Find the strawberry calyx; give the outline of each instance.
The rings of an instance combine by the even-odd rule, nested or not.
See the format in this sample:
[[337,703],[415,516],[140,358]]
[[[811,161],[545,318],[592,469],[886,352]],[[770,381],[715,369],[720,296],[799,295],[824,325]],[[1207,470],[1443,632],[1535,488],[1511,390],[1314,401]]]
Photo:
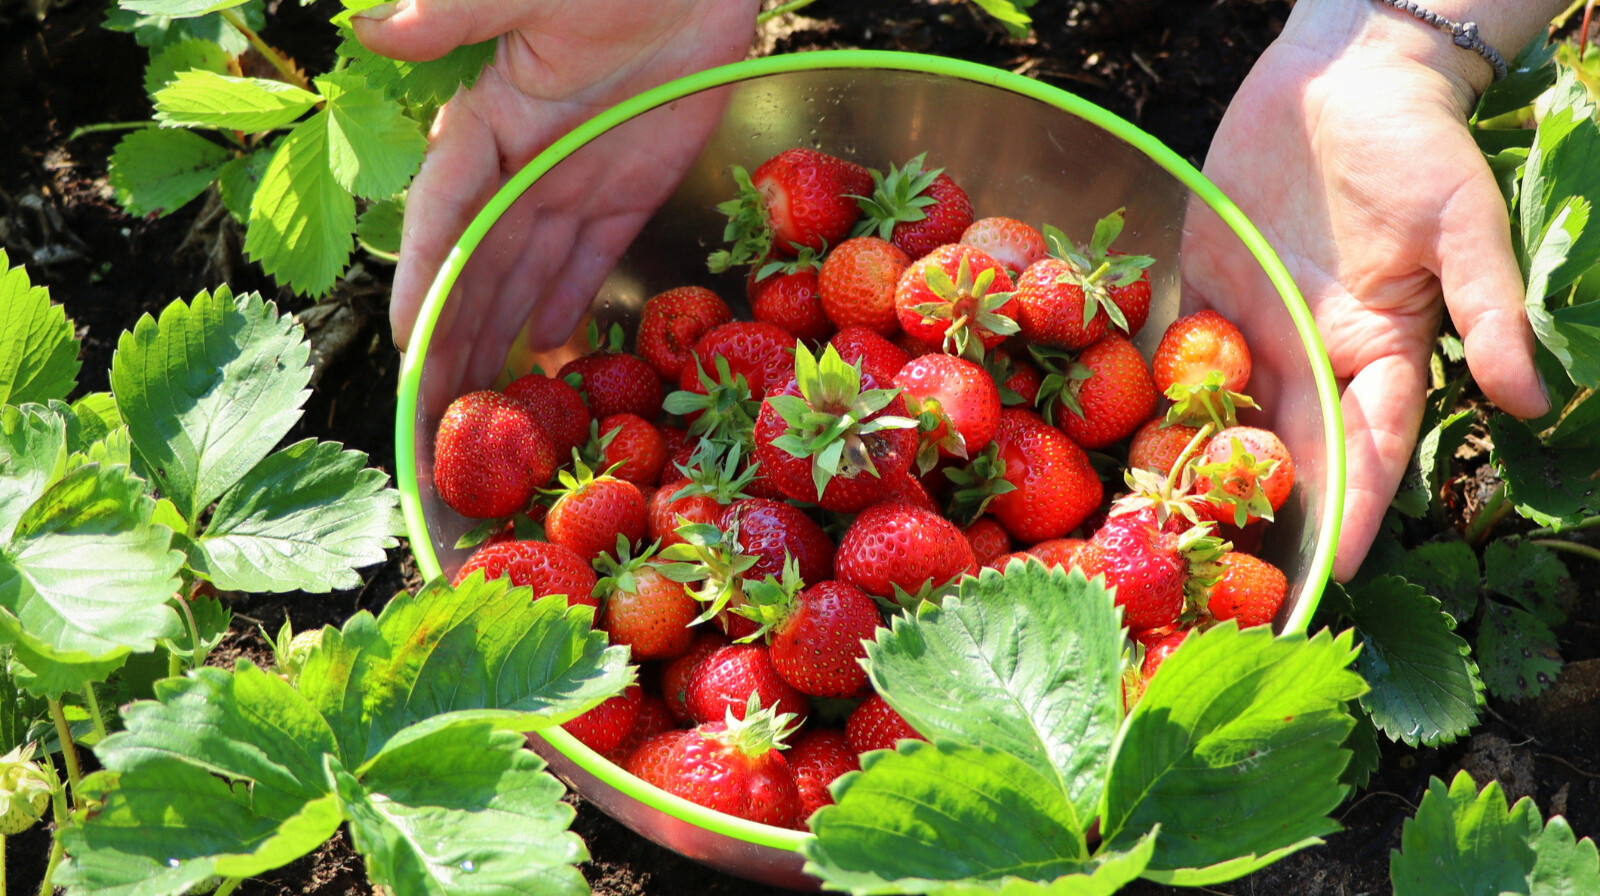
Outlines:
[[775,706],[761,706],[759,693],[753,692],[749,695],[743,719],[735,717],[732,707],[726,708],[721,731],[707,732],[707,736],[749,758],[758,758],[774,750],[788,749],[787,739],[799,729],[802,721],[793,713],[779,713]]
[[908,223],[923,220],[926,216],[924,209],[937,201],[934,197],[926,194],[927,189],[944,172],[943,168],[923,170],[926,152],[917,155],[898,167],[891,164],[886,174],[875,169],[870,169],[874,187],[870,196],[855,196],[862,215],[852,230],[851,236],[875,235],[886,241],[890,240],[896,225],[902,222]]
[[660,545],[658,540],[634,555],[629,539],[619,532],[615,553],[603,553],[592,563],[600,575],[591,593],[599,602],[617,590],[629,594],[639,594],[639,586],[635,575],[639,570],[656,565],[653,558]]
[[1217,507],[1231,508],[1234,524],[1241,528],[1253,519],[1273,520],[1274,509],[1261,483],[1280,465],[1277,459],[1258,460],[1244,446],[1238,438],[1230,438],[1229,455],[1226,459],[1207,464],[1193,465],[1195,474],[1208,480],[1211,487],[1201,498]]
[[693,418],[687,425],[688,436],[729,444],[738,444],[748,449],[752,444],[755,421],[760,409],[760,399],[753,396],[746,377],[732,372],[727,358],[719,355],[713,359],[714,376],[706,371],[699,357],[695,356],[697,377],[705,393],[680,389],[669,393],[663,401],[663,409],[669,413]]
[[1003,272],[1000,267],[988,267],[974,275],[969,259],[963,254],[958,264],[957,273],[954,279],[939,265],[929,263],[924,270],[924,282],[936,301],[919,303],[911,308],[928,322],[948,321],[941,346],[944,351],[981,363],[985,353],[982,339],[973,337],[974,328],[1004,337],[1018,333],[1020,328],[1015,320],[998,312],[1015,294],[1009,291],[991,291],[997,276]]
[[759,581],[746,581],[743,586],[744,604],[733,608],[732,612],[756,622],[759,628],[748,636],[736,639],[736,643],[756,641],[792,615],[798,600],[798,594],[807,585],[800,577],[798,564],[794,557],[786,552],[783,567],[779,576],[769,575]]
[[937,583],[931,580],[926,581],[914,592],[907,591],[896,583],[892,583],[892,595],[887,598],[873,596],[875,601],[891,612],[906,610],[914,612],[925,603],[941,606],[944,598],[959,593],[959,583],[965,574],[960,573],[943,582]]
[[674,530],[683,541],[662,549],[658,557],[667,562],[657,563],[657,570],[668,579],[686,586],[686,593],[707,607],[689,624],[694,625],[710,620],[728,606],[744,604],[745,573],[759,561],[759,557],[741,552],[739,547],[737,520],[725,530],[709,523],[692,523],[685,521]]
[[774,258],[766,261],[756,268],[752,281],[757,282],[776,276],[785,276],[809,269],[815,273],[820,273],[827,247],[825,244],[821,253],[808,246],[796,246],[796,258],[788,259]]
[[897,415],[878,415],[901,395],[900,389],[864,389],[859,366],[846,363],[830,343],[818,360],[802,342],[797,342],[795,357],[795,382],[800,395],[777,394],[766,399],[788,427],[783,434],[773,440],[773,446],[797,458],[811,458],[813,483],[820,497],[834,476],[853,478],[863,473],[879,476],[863,437],[876,432],[917,427],[917,420]]
[[1207,374],[1200,383],[1193,384],[1175,383],[1167,388],[1165,395],[1173,403],[1166,414],[1166,422],[1193,425],[1208,421],[1221,430],[1238,424],[1237,413],[1240,408],[1259,408],[1249,395],[1225,388],[1226,376],[1222,371],[1213,370]]
[[687,497],[706,496],[713,498],[720,505],[727,506],[740,499],[751,497],[747,490],[756,477],[758,466],[756,462],[744,463],[745,449],[737,444],[722,445],[707,440],[695,448],[687,465],[676,465],[688,482],[670,496],[669,500],[676,501]]
[[1059,425],[1056,407],[1062,407],[1079,418],[1084,418],[1084,413],[1077,397],[1078,385],[1092,377],[1095,371],[1078,361],[1076,353],[1052,347],[1033,345],[1028,348],[1044,373],[1035,403],[1042,417],[1053,426]]
[[1208,423],[1194,435],[1182,450],[1168,473],[1139,468],[1129,468],[1123,475],[1130,492],[1115,501],[1109,511],[1111,516],[1148,510],[1153,514],[1158,526],[1166,526],[1171,519],[1180,518],[1193,525],[1202,522],[1196,506],[1205,502],[1204,498],[1193,493],[1199,472],[1192,460],[1214,432]]
[[[611,324],[608,330],[602,333],[598,321],[591,318],[585,329],[585,339],[590,353],[614,353],[623,351],[626,341],[626,333],[618,322]],[[570,374],[562,380],[575,388],[580,388],[581,374]]]
[[1125,314],[1111,298],[1109,289],[1127,287],[1140,280],[1154,261],[1154,257],[1111,252],[1110,247],[1123,230],[1125,208],[1120,208],[1097,221],[1088,245],[1080,247],[1073,244],[1058,228],[1048,225],[1041,228],[1048,255],[1066,262],[1070,270],[1057,278],[1058,283],[1077,285],[1085,297],[1083,322],[1086,326],[1102,309],[1114,324],[1125,332],[1129,329]]
[[946,468],[945,474],[955,486],[949,505],[949,517],[959,525],[967,526],[982,515],[993,498],[1015,490],[1016,486],[1005,478],[1006,463],[999,455],[999,446],[992,443],[964,466]]
[[943,410],[942,404],[936,397],[928,396],[920,400],[920,408],[914,408],[920,438],[915,463],[920,473],[927,473],[936,466],[941,456],[941,449],[951,456],[964,460],[969,459],[966,441],[952,417]]
[[771,255],[773,236],[767,217],[765,196],[754,186],[748,170],[734,164],[729,170],[738,188],[738,195],[717,205],[717,210],[729,219],[724,229],[723,240],[732,244],[730,248],[713,252],[708,256],[707,267],[713,273],[723,273],[735,267],[754,264]]

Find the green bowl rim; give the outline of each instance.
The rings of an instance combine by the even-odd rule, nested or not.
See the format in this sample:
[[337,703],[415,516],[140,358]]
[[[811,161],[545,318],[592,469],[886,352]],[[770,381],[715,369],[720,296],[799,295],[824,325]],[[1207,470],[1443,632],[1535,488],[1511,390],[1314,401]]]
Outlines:
[[[424,301],[411,341],[414,348],[427,346],[438,317],[466,261],[499,218],[532,183],[585,143],[642,113],[697,92],[742,80],[775,74],[832,69],[894,70],[937,75],[995,86],[1035,99],[1091,122],[1140,150],[1204,200],[1242,240],[1282,296],[1310,360],[1328,441],[1328,479],[1340,485],[1327,495],[1319,532],[1324,534],[1310,563],[1301,601],[1284,625],[1285,632],[1304,632],[1331,571],[1342,511],[1345,470],[1342,421],[1335,379],[1311,314],[1281,260],[1246,215],[1194,167],[1155,138],[1119,116],[1066,91],[1020,75],[977,63],[923,54],[874,50],[826,50],[746,60],[698,72],[648,90],[605,110],[552,143],[511,178],[480,211],[447,256]],[[560,728],[538,732],[553,746],[598,779],[646,805],[719,834],[755,844],[796,851],[808,834],[754,823],[707,809],[647,784],[594,753]],[[396,419],[396,470],[405,520],[418,567],[426,580],[442,572],[427,533],[417,481],[413,427],[424,353],[414,350],[403,356]]]

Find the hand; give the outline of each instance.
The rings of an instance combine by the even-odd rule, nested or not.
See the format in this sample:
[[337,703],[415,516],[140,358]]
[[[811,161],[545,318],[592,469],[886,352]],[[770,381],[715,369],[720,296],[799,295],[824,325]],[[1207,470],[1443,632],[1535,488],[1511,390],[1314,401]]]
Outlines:
[[[1535,339],[1523,309],[1524,286],[1512,249],[1505,201],[1464,123],[1476,92],[1454,66],[1483,64],[1436,33],[1372,3],[1339,4],[1339,23],[1318,17],[1334,4],[1302,3],[1280,37],[1261,57],[1229,106],[1208,154],[1204,172],[1249,215],[1283,260],[1312,310],[1342,390],[1347,466],[1344,518],[1334,568],[1336,579],[1350,579],[1368,550],[1412,456],[1428,390],[1428,365],[1444,308],[1448,310],[1465,346],[1467,363],[1486,396],[1510,414],[1527,418],[1545,413],[1549,404],[1533,364]],[[1186,299],[1204,305],[1248,303],[1270,294],[1270,285],[1216,216],[1204,207],[1190,216],[1184,251]]]
[[[405,61],[437,58],[460,45],[500,37],[496,56],[471,89],[461,92],[442,109],[432,131],[429,152],[409,191],[400,259],[394,278],[390,317],[396,345],[404,351],[428,288],[454,242],[503,182],[561,135],[609,106],[662,82],[744,57],[753,36],[758,0],[667,0],[644,4],[611,0],[503,0],[403,0],[372,9],[352,21],[359,40],[372,51]],[[604,271],[627,244],[616,222],[642,223],[650,209],[593,209],[575,196],[573,203],[540,209],[538,224],[544,231],[565,235],[561,243],[546,250]],[[586,305],[591,295],[574,288],[561,291],[561,303]],[[527,289],[524,312],[508,319],[523,320],[542,294]],[[581,308],[551,310],[555,317],[574,322]],[[549,274],[559,276],[565,265],[557,263]]]

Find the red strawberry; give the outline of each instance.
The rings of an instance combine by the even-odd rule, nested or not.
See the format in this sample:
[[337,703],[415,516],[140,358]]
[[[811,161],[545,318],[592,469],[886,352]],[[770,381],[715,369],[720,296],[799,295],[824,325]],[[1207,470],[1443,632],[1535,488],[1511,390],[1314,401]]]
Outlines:
[[679,386],[682,390],[704,394],[708,392],[699,374],[702,369],[709,373],[716,369],[715,359],[726,359],[730,372],[745,379],[751,396],[758,398],[783,385],[793,374],[792,354],[795,343],[795,336],[773,324],[756,321],[735,321],[710,329],[695,345],[691,356],[700,362],[687,364],[680,377]]
[[1272,564],[1251,555],[1231,552],[1220,561],[1224,568],[1221,578],[1212,586],[1207,606],[1212,616],[1219,620],[1235,619],[1241,627],[1269,624],[1275,619],[1286,597],[1287,581],[1284,573]]
[[504,394],[526,405],[550,438],[558,465],[570,458],[573,450],[582,446],[589,437],[592,416],[579,391],[564,380],[533,373],[518,378],[506,386]]
[[1018,330],[1011,298],[1013,283],[1000,263],[973,246],[953,243],[937,247],[908,267],[896,286],[894,302],[901,329],[926,346],[978,359]]
[[859,589],[840,581],[819,581],[806,588],[784,606],[760,608],[779,619],[771,630],[769,653],[773,666],[784,680],[803,693],[821,697],[851,697],[862,691],[867,685],[867,674],[858,661],[867,655],[862,642],[872,640],[881,620],[877,604]]
[[852,750],[843,730],[829,728],[810,728],[800,732],[793,742],[785,757],[795,777],[801,804],[800,819],[802,823],[819,808],[835,803],[828,788],[832,782],[847,772],[861,770],[857,752]]
[[963,233],[973,222],[973,209],[967,194],[941,169],[924,169],[925,153],[916,156],[900,167],[891,166],[886,175],[872,170],[873,190],[871,196],[860,201],[862,217],[854,232],[856,236],[874,233],[880,238],[890,241],[913,259],[922,257],[937,247],[960,241]]
[[895,376],[911,357],[903,348],[868,328],[855,326],[841,328],[828,342],[846,363],[859,367],[864,374],[869,374],[879,382],[892,382]]
[[[1181,424],[1170,424],[1159,417],[1146,421],[1134,434],[1129,445],[1128,468],[1153,470],[1165,476],[1170,474],[1188,446],[1200,432],[1200,428]],[[1196,452],[1203,452],[1209,436],[1196,447]]]
[[764,401],[755,428],[755,455],[765,475],[790,499],[811,502],[831,511],[854,512],[881,498],[913,462],[917,439],[914,421],[902,415],[906,405],[896,390],[881,388],[874,377],[855,371],[830,345],[819,360],[801,345],[795,353],[796,379]]
[[1000,262],[1014,279],[1046,254],[1047,248],[1043,235],[1035,228],[1014,218],[994,216],[976,220],[960,235],[959,242],[975,246]]
[[1046,257],[1027,268],[1017,280],[1014,298],[1018,323],[1023,337],[1031,343],[1071,350],[1083,348],[1103,338],[1111,325],[1111,316],[1100,309],[1103,303],[1083,281],[1085,277],[1067,262],[1058,258]]
[[663,394],[661,381],[654,368],[637,356],[618,351],[603,351],[574,358],[562,366],[556,375],[563,380],[574,374],[579,378],[578,388],[586,398],[592,417],[602,419],[620,413],[629,413],[653,421],[661,412]]
[[605,754],[615,750],[628,736],[633,729],[639,712],[642,690],[636,683],[584,713],[562,724],[562,728],[596,753]]
[[749,174],[736,165],[731,172],[740,192],[737,198],[718,204],[718,209],[730,219],[723,237],[734,244],[730,249],[713,253],[708,264],[713,273],[775,257],[793,257],[802,246],[820,254],[845,239],[861,213],[854,197],[866,194],[872,187],[872,174],[860,165],[808,148],[792,148],[771,157]]
[[624,413],[605,418],[599,423],[601,467],[615,477],[629,481],[641,487],[654,486],[667,459],[665,441],[661,433],[653,424],[635,415]]
[[902,391],[913,411],[922,421],[922,440],[925,450],[919,454],[919,467],[924,470],[930,469],[939,457],[969,458],[984,448],[991,440],[998,424],[1001,405],[998,388],[983,366],[952,355],[933,353],[912,359],[896,375],[894,382]]
[[685,463],[690,475],[663,484],[650,501],[648,509],[648,536],[665,546],[683,542],[676,530],[683,522],[719,525],[724,510],[734,502],[748,496],[745,491],[753,475],[749,469],[739,470],[742,465],[737,455],[724,456],[720,466],[712,463]]
[[1236,326],[1214,310],[1206,309],[1175,320],[1165,331],[1152,359],[1152,374],[1155,387],[1175,403],[1167,417],[1199,425],[1210,420],[1220,428],[1235,424],[1237,407],[1255,407],[1254,402],[1242,394],[1252,372],[1251,354],[1243,336]]
[[685,692],[685,703],[691,718],[700,723],[722,719],[727,712],[740,719],[745,717],[748,705],[753,702],[803,720],[809,709],[809,699],[779,676],[764,644],[735,643],[720,648],[703,658],[696,666]]
[[663,448],[667,461],[662,467],[657,484],[661,484],[681,478],[684,474],[673,465],[681,450],[688,446],[691,452],[699,443],[691,444],[686,428],[670,425],[658,425],[657,428],[663,439]]
[[955,524],[937,514],[898,502],[884,502],[870,507],[858,514],[840,541],[834,564],[835,579],[854,585],[870,595],[896,601],[909,606],[938,593],[940,589],[965,574],[979,571],[970,543]]
[[[1148,256],[1126,254],[1109,248],[1121,233],[1124,225],[1124,210],[1120,209],[1097,221],[1089,245],[1077,247],[1058,229],[1047,225],[1043,232],[1049,255],[1065,263],[1065,267],[1053,266],[1052,272],[1066,292],[1060,295],[1081,314],[1083,326],[1088,327],[1094,319],[1103,315],[1109,328],[1125,336],[1137,334],[1147,320],[1152,296],[1147,269],[1155,261]],[[1052,316],[1051,305],[1047,302],[1036,308],[1035,323],[1045,325],[1043,332],[1050,332],[1049,323],[1066,323],[1060,316]],[[1053,306],[1059,315],[1062,306]]]
[[551,440],[525,405],[500,393],[488,390],[469,393],[451,402],[440,421],[435,439],[434,480],[441,499],[460,515],[476,518],[505,517],[527,508],[536,490],[549,481],[557,462]]
[[615,551],[619,537],[635,545],[643,538],[646,527],[646,504],[639,488],[630,482],[607,475],[595,476],[587,466],[578,463],[574,472],[562,471],[559,477],[563,491],[551,506],[545,518],[546,535],[551,542],[564,545],[590,562],[604,553]]
[[984,363],[999,388],[1002,405],[1008,407],[1017,406],[1030,409],[1035,407],[1044,376],[1037,366],[1022,358],[1012,357],[1003,350],[996,350],[986,357]]
[[788,262],[771,262],[753,270],[747,280],[747,293],[753,319],[778,326],[798,338],[813,344],[826,340],[836,329],[822,307],[818,275],[823,262],[808,249],[802,251],[799,258]]
[[829,321],[841,330],[852,327],[864,327],[886,337],[900,331],[894,300],[896,285],[912,260],[903,251],[884,240],[868,236],[850,239],[838,245],[825,259],[818,275],[819,300]]
[[691,720],[687,704],[687,693],[688,685],[700,663],[708,656],[731,642],[719,632],[706,629],[697,629],[690,646],[682,655],[664,664],[661,669],[660,683],[662,695],[671,715],[677,722],[685,723]]
[[1129,436],[1155,414],[1160,397],[1152,381],[1149,368],[1139,350],[1123,336],[1112,333],[1082,351],[1067,373],[1048,376],[1039,399],[1047,403],[1047,416],[1081,447],[1090,450],[1104,449]]
[[733,314],[725,301],[709,289],[699,286],[681,286],[655,295],[643,304],[636,334],[637,352],[663,379],[672,382],[678,381],[696,343],[709,329],[733,321]]
[[972,547],[975,558],[980,565],[987,565],[992,561],[1011,551],[1011,540],[1009,535],[1001,524],[993,518],[985,516],[977,519],[962,530]]
[[635,558],[627,549],[619,549],[619,556],[602,555],[595,563],[602,576],[594,589],[604,600],[598,627],[606,630],[611,644],[628,645],[632,661],[672,659],[686,653],[696,633],[689,627],[699,614],[701,606],[686,591],[684,585],[663,575],[652,562],[649,549]]
[[1147,682],[1153,677],[1164,662],[1186,639],[1189,634],[1189,629],[1179,629],[1167,633],[1147,647],[1140,669],[1142,679]]
[[1220,431],[1208,442],[1196,465],[1195,493],[1205,499],[1197,507],[1212,518],[1242,528],[1258,520],[1271,520],[1287,499],[1294,483],[1295,468],[1288,450],[1277,435],[1268,430],[1253,427],[1235,426]]
[[896,742],[902,739],[926,740],[875,692],[862,701],[847,719],[845,731],[848,744],[858,755],[880,749],[893,749]]
[[719,812],[763,824],[792,829],[800,823],[800,801],[794,777],[780,751],[783,738],[789,733],[789,719],[753,713],[748,723],[721,721],[704,724],[687,731],[670,731],[645,740],[626,761],[626,771],[667,792]]
[[1024,560],[1033,559],[1038,561],[1048,568],[1056,568],[1069,569],[1073,567],[1078,550],[1086,543],[1082,538],[1057,538],[1038,543],[1024,550],[998,557],[984,565],[999,570],[1004,570],[1012,559]]
[[615,748],[604,755],[615,765],[623,766],[630,755],[646,740],[658,734],[674,730],[677,726],[677,721],[672,715],[664,699],[655,693],[643,691],[640,696],[638,711],[632,728],[622,742]]
[[1098,507],[1104,496],[1103,487],[1084,450],[1033,412],[1018,408],[1002,409],[993,448],[962,470],[952,470],[949,476],[957,482],[956,504],[972,516],[987,510],[1018,540],[1030,544],[1060,537],[1075,529]]
[[1107,586],[1116,589],[1116,604],[1123,608],[1123,626],[1135,632],[1176,624],[1185,607],[1187,595],[1201,595],[1216,576],[1215,560],[1222,550],[1220,541],[1210,534],[1210,526],[1196,526],[1180,534],[1172,531],[1176,526],[1161,523],[1155,511],[1149,508],[1127,513],[1114,513],[1075,554],[1075,561],[1087,577],[1104,576]]
[[452,585],[458,585],[476,570],[482,570],[488,580],[508,576],[514,586],[531,586],[536,598],[553,594],[567,595],[569,605],[599,606],[594,594],[596,578],[587,560],[563,545],[526,540],[487,543],[472,554],[452,579]]
[[916,475],[914,470],[909,470],[895,483],[891,483],[890,491],[885,495],[884,501],[905,503],[934,514],[941,513],[940,508],[930,493],[923,480]]
[[794,505],[766,499],[748,498],[735,501],[724,510],[717,522],[720,527],[732,533],[740,553],[755,557],[756,561],[743,575],[745,579],[755,580],[781,575],[786,558],[793,558],[799,576],[805,583],[816,582],[832,577],[835,546],[821,526]]

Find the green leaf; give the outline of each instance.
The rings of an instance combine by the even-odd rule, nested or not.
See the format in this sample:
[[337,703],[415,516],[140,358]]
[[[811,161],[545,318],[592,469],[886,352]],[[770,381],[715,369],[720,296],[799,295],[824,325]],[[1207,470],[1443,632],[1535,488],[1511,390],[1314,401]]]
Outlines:
[[68,450],[77,453],[86,452],[92,445],[105,439],[115,431],[125,431],[113,396],[108,391],[85,394],[71,405],[72,418],[68,420]]
[[1466,733],[1477,722],[1483,687],[1467,643],[1453,631],[1455,622],[1443,611],[1440,602],[1417,586],[1387,575],[1349,593],[1352,619],[1364,644],[1356,667],[1372,690],[1360,699],[1376,726],[1393,740],[1432,746],[1447,743]]
[[1553,683],[1562,665],[1556,637],[1545,622],[1527,611],[1491,600],[1485,602],[1485,612],[1478,632],[1477,655],[1483,680],[1490,693],[1501,699],[1519,701],[1536,696]]
[[7,252],[0,248],[0,404],[18,405],[64,398],[74,388],[80,365],[78,359],[79,343],[61,305],[51,305],[47,289],[32,285],[24,267],[10,267]]
[[815,837],[802,842],[807,872],[819,877],[830,887],[855,893],[936,891],[941,884],[984,880],[997,885],[1010,878],[1039,881],[1084,871],[1087,860],[1074,812],[1055,782],[1022,760],[991,748],[948,742],[903,741],[895,751],[876,751],[863,755],[861,772],[844,775],[832,787],[837,804],[819,810],[809,821]]
[[1422,517],[1434,501],[1454,453],[1464,442],[1472,427],[1474,416],[1472,411],[1466,410],[1445,416],[1421,434],[1405,479],[1395,499],[1395,506],[1411,517]]
[[[607,646],[606,634],[591,629],[592,610],[569,606],[559,594],[531,601],[531,588],[509,588],[505,578],[487,582],[476,573],[454,589],[441,579],[428,584],[415,596],[403,593],[393,598],[376,620],[360,613],[345,625],[341,638],[325,641],[306,660],[297,682],[338,733],[342,764],[354,769],[371,758],[405,728],[415,738],[436,728],[487,720],[498,728],[529,731],[567,721],[623,689],[632,679],[625,648]],[[350,703],[351,690],[361,693],[361,704]]]
[[[131,33],[139,45],[150,48],[153,52],[173,43],[192,38],[216,42],[230,56],[237,57],[250,48],[246,37],[217,13],[191,18],[177,18],[156,14],[146,15],[112,5],[107,12],[104,25],[108,30]],[[248,0],[241,5],[234,6],[231,11],[248,27],[259,32],[265,25],[264,0]]]
[[1489,421],[1494,446],[1492,457],[1499,466],[1507,488],[1507,495],[1520,515],[1541,525],[1557,529],[1577,524],[1586,518],[1600,513],[1600,505],[1592,479],[1597,467],[1594,456],[1586,452],[1572,452],[1546,448],[1527,425],[1505,414],[1495,414]]
[[210,503],[235,486],[297,422],[308,393],[308,348],[296,324],[254,293],[235,298],[224,288],[213,294],[202,292],[190,303],[175,301],[162,311],[159,321],[146,314],[120,338],[111,371],[112,386],[142,466],[187,520],[197,520]]
[[940,896],[1110,896],[1138,878],[1150,861],[1159,832],[1154,831],[1139,841],[1135,848],[1127,851],[1101,850],[1086,864],[1086,872],[1068,874],[1046,881],[1033,881],[1015,877],[997,881],[960,882],[938,887],[932,891]]
[[9,651],[0,647],[0,754],[4,754],[27,742],[27,732],[34,723],[44,717],[46,710],[45,700],[30,696],[20,689],[9,669]]
[[360,75],[347,71],[318,77],[315,83],[327,98],[328,151],[331,170],[339,185],[358,197],[373,199],[389,198],[404,190],[420,166],[427,141],[417,122],[407,117],[401,107],[378,90],[369,87]]
[[[460,46],[438,59],[426,62],[412,62],[390,59],[368,51],[347,27],[340,29],[342,41],[338,49],[339,56],[350,59],[348,70],[363,76],[371,86],[415,109],[428,110],[445,102],[455,94],[458,88],[472,86],[485,66],[493,60],[498,43],[494,40]],[[418,115],[418,119],[425,120],[432,116]]]
[[145,91],[152,96],[176,78],[178,72],[195,69],[221,74],[227,73],[230,56],[217,42],[195,38],[183,38],[152,51],[150,64],[145,68]]
[[215,181],[230,158],[228,150],[193,132],[173,129],[146,128],[131,132],[119,142],[109,161],[108,180],[114,190],[117,201],[132,215],[141,217],[147,215],[165,216],[174,212],[201,194]]
[[1126,720],[1114,749],[1102,805],[1101,830],[1107,847],[1127,849],[1159,823],[1162,830],[1147,875],[1170,871],[1169,881],[1191,885],[1215,883],[1247,873],[1338,828],[1327,816],[1347,792],[1338,780],[1351,755],[1340,747],[1354,724],[1346,705],[1366,688],[1348,667],[1355,656],[1350,634],[1274,637],[1264,626],[1241,631],[1230,621],[1189,638],[1168,658]]
[[231,611],[225,608],[217,598],[208,595],[191,599],[187,602],[193,619],[195,631],[191,632],[187,623],[177,637],[165,643],[170,652],[186,660],[192,660],[197,654],[195,635],[198,634],[200,648],[207,653],[216,648],[228,634],[232,619]]
[[1511,60],[1507,76],[1486,88],[1474,113],[1475,119],[1487,119],[1520,109],[1531,104],[1554,83],[1558,71],[1553,61],[1558,44],[1549,42],[1546,34],[1542,30]]
[[358,218],[357,239],[367,251],[393,259],[397,259],[400,248],[404,208],[403,199],[385,199],[371,204]]
[[158,15],[177,18],[199,16],[241,6],[246,0],[117,0],[117,5],[125,10],[148,15]]
[[1504,795],[1497,783],[1491,781],[1480,794],[1469,774],[1460,771],[1448,788],[1438,778],[1432,778],[1415,817],[1405,822],[1400,850],[1392,851],[1390,874],[1395,896],[1473,896],[1484,893],[1524,893],[1536,859],[1529,841],[1528,815],[1532,804],[1525,801],[1508,813]]
[[510,896],[529,893],[580,896],[590,890],[575,864],[589,857],[581,839],[567,830],[575,811],[561,800],[565,788],[544,770],[543,760],[523,748],[523,737],[482,724],[447,729],[379,753],[360,780],[335,765],[329,769],[350,828],[352,841],[365,858],[371,881],[395,893],[459,896]]
[[1427,543],[1408,551],[1398,573],[1411,583],[1420,586],[1428,594],[1439,600],[1444,611],[1456,622],[1469,621],[1473,618],[1480,600],[1481,578],[1478,559],[1472,548],[1462,540]]
[[316,592],[359,587],[362,581],[356,570],[385,560],[385,549],[396,545],[404,524],[398,509],[398,492],[387,487],[388,475],[367,467],[367,456],[363,452],[343,450],[340,444],[307,439],[266,457],[220,499],[205,530],[195,542],[199,550],[191,565],[222,589],[254,592],[302,590]]
[[1351,760],[1341,777],[1340,781],[1355,790],[1364,788],[1372,775],[1379,769],[1381,757],[1378,732],[1367,713],[1359,711],[1352,712],[1357,722],[1342,746],[1352,752]]
[[0,542],[10,539],[25,512],[39,500],[48,488],[67,473],[68,422],[47,407],[29,405],[21,408],[6,406],[0,407]]
[[234,158],[224,165],[218,175],[217,181],[222,202],[234,219],[241,224],[247,223],[254,194],[275,152],[276,143],[271,148],[259,150],[244,156]]
[[1120,613],[1104,583],[1036,563],[1012,562],[1003,573],[990,569],[960,582],[958,595],[947,598],[941,607],[925,602],[914,617],[899,616],[867,649],[869,671],[877,691],[922,735],[993,747],[1023,760],[1067,795],[1080,828],[1087,826],[1099,801],[1105,763],[1120,720]]
[[1566,614],[1561,608],[1561,602],[1573,594],[1575,587],[1567,568],[1556,552],[1540,544],[1519,540],[1500,539],[1490,543],[1485,552],[1486,587],[1491,592],[1512,599],[1551,626],[1565,622]]
[[[1530,809],[1528,816],[1530,833],[1537,832],[1532,845],[1535,855],[1535,863],[1529,878],[1529,893],[1533,896],[1600,896],[1600,854],[1594,841],[1587,837],[1579,841],[1565,819],[1555,815],[1538,831],[1539,816]],[[1519,807],[1529,800],[1525,797],[1517,803]]]
[[355,201],[340,184],[331,169],[327,110],[308,118],[281,140],[252,198],[244,251],[276,279],[304,295],[319,296],[327,292],[348,263],[355,224]]
[[[1549,232],[1559,227],[1558,218],[1574,206],[1571,200],[1592,194],[1592,187],[1600,178],[1600,126],[1595,119],[1596,106],[1572,68],[1561,67],[1555,86],[1549,91],[1550,104],[1540,119],[1519,192],[1519,228],[1531,258],[1538,259],[1537,246],[1551,243]],[[1558,263],[1546,266],[1537,291],[1534,287],[1537,261],[1529,266],[1529,302],[1539,302],[1546,295],[1570,285],[1577,276],[1600,260],[1600,228],[1585,230],[1581,225],[1566,230],[1571,242]],[[1588,203],[1583,203],[1586,217]]]
[[1590,203],[1581,196],[1568,196],[1562,200],[1552,217],[1547,230],[1540,233],[1530,244],[1529,280],[1526,307],[1531,325],[1540,341],[1560,362],[1573,383],[1588,388],[1600,387],[1600,313],[1593,305],[1546,310],[1543,298],[1558,287],[1555,282],[1556,271],[1569,268],[1574,260],[1592,262],[1592,258],[1577,256],[1575,247],[1585,230],[1590,214]]
[[320,99],[316,94],[284,82],[262,78],[236,77],[202,69],[192,69],[177,73],[170,83],[154,94],[155,120],[165,125],[186,127],[210,126],[253,133],[271,130],[294,122],[318,103]]

